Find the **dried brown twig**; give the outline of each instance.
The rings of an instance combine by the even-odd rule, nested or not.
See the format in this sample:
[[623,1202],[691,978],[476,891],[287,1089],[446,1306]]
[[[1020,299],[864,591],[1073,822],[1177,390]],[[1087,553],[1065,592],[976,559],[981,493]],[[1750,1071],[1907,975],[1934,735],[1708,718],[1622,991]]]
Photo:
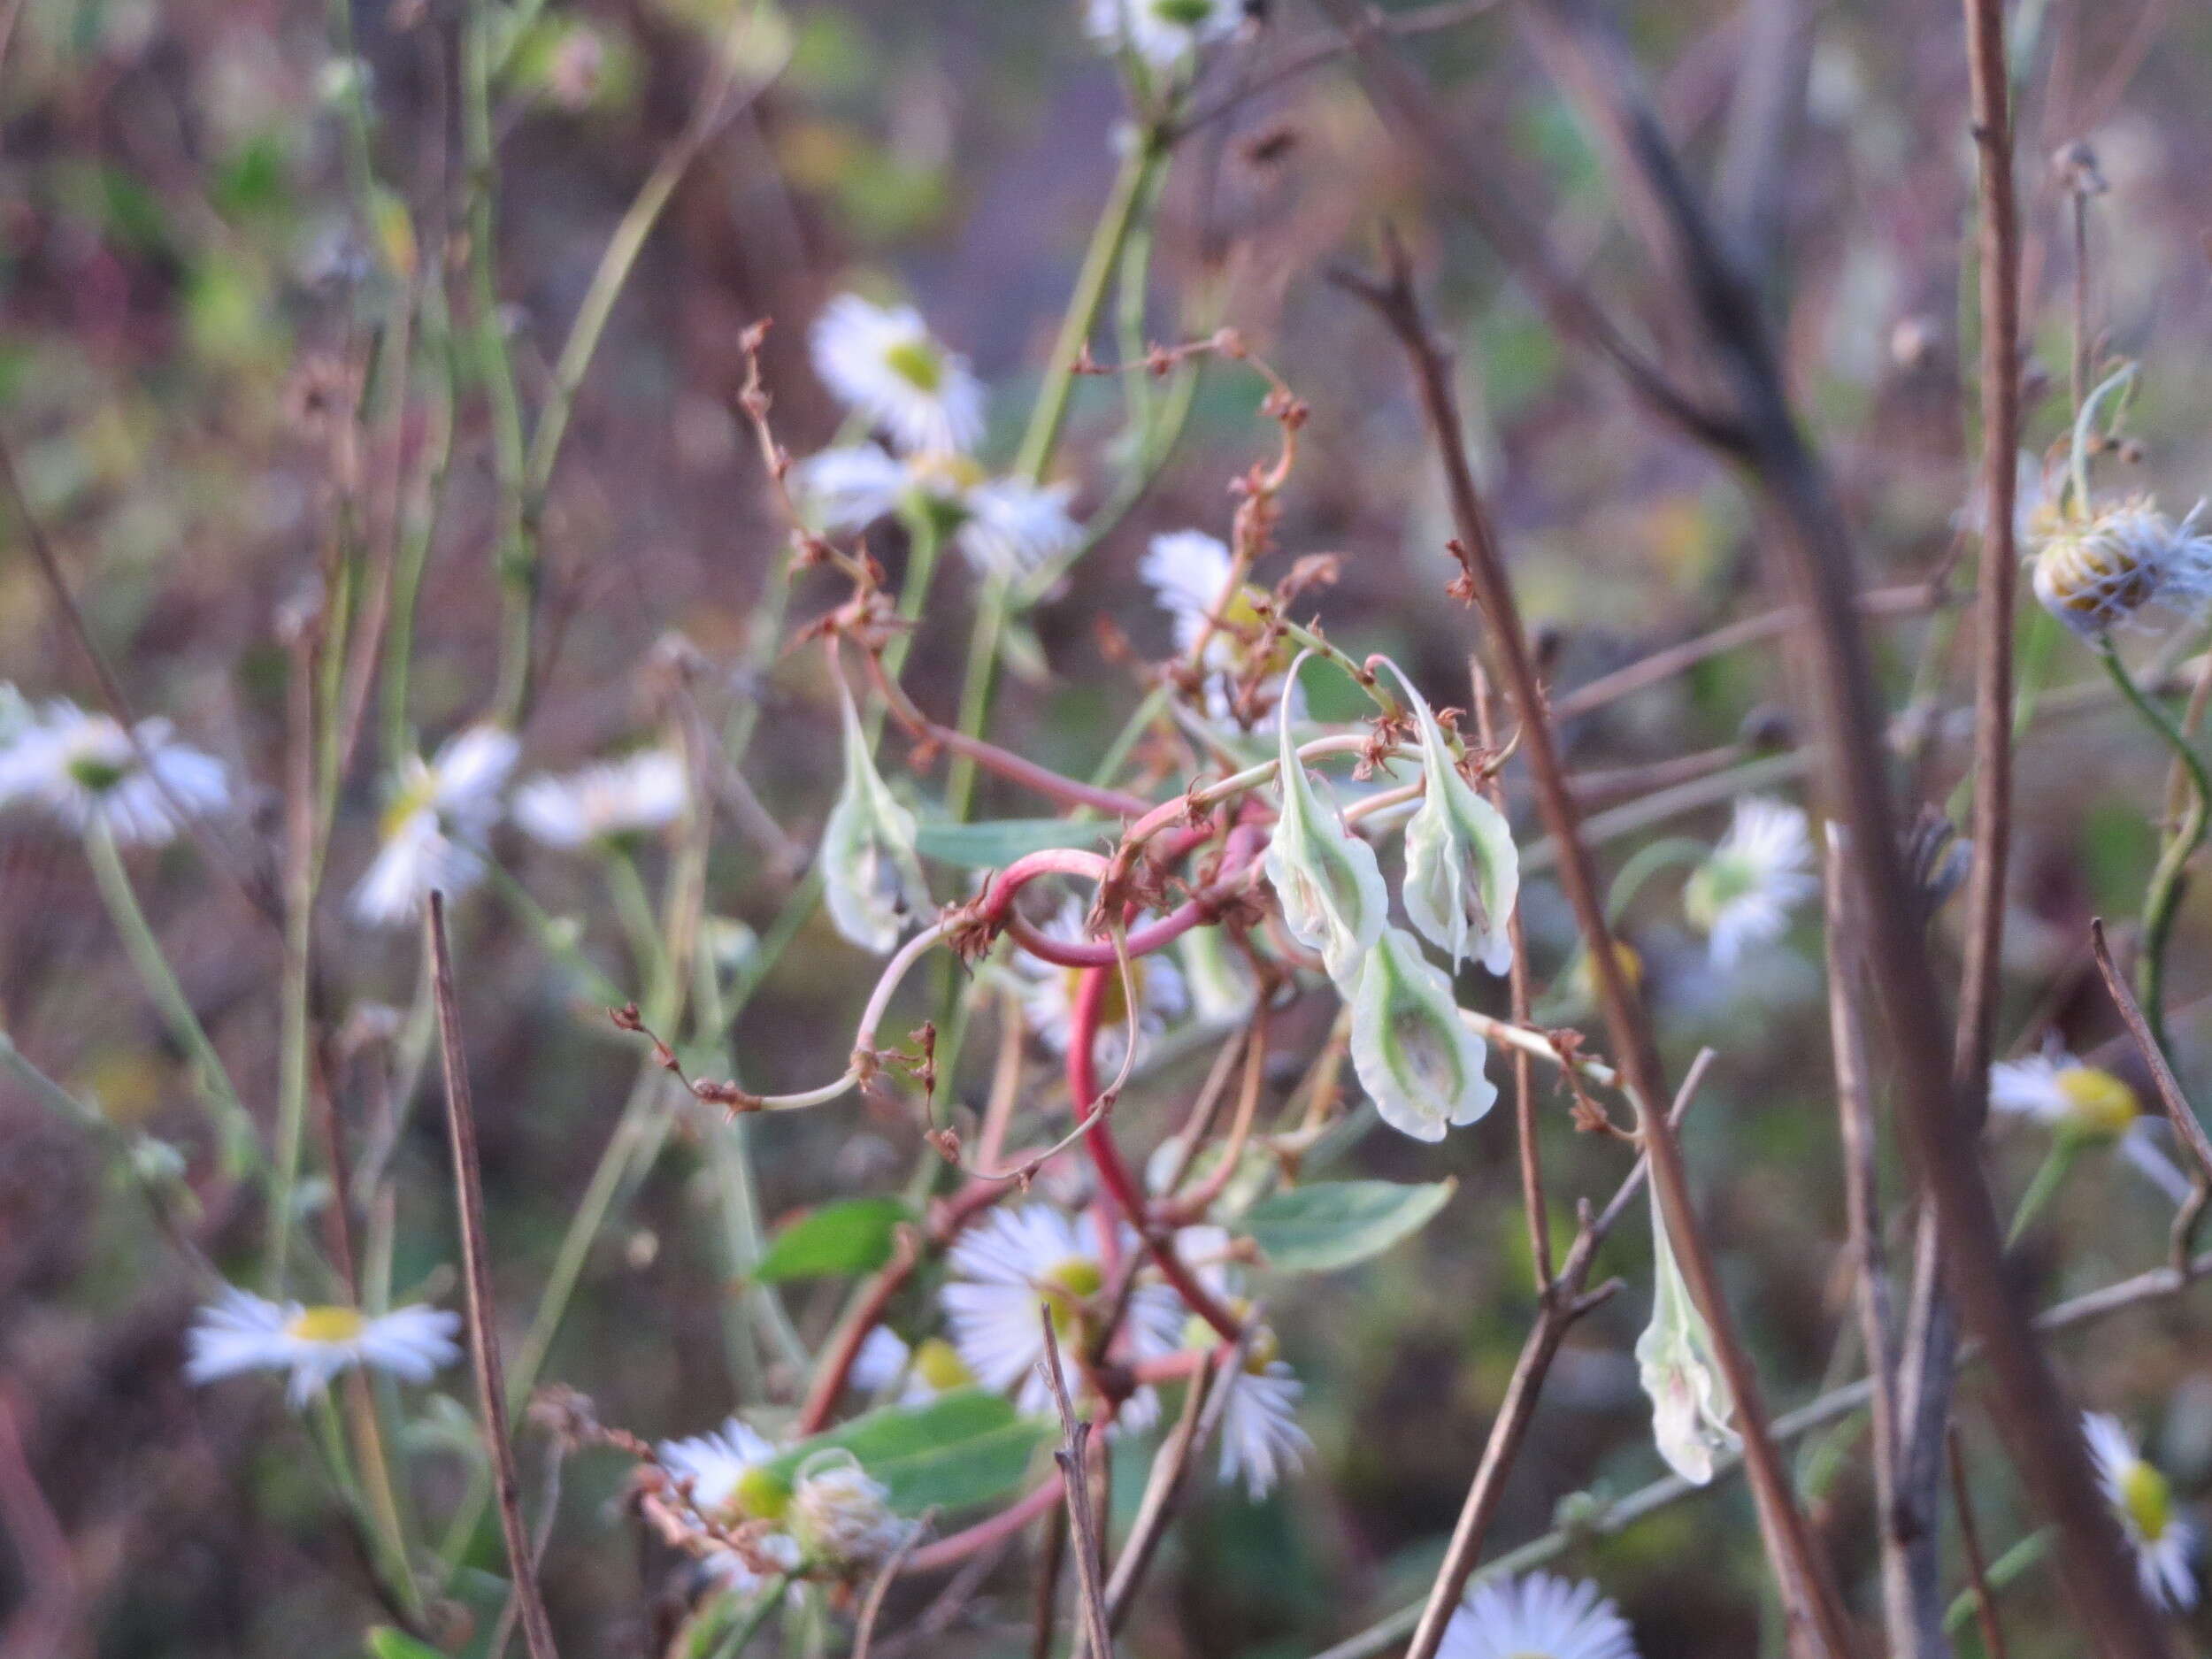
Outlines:
[[2090,930],[2091,949],[2100,974],[2150,1072],[2157,1095],[2177,1139],[2188,1153],[2191,1164],[2192,1194],[2176,1216],[2171,1234],[2172,1263],[2179,1269],[2187,1263],[2197,1227],[2212,1196],[2212,1142],[2187,1099],[2135,995],[2112,959],[2101,918],[2093,918]]
[[[1051,1387],[1064,1441],[1055,1455],[1063,1477],[1064,1496],[1072,1534],[1084,1620],[1091,1659],[1111,1659],[1111,1635],[1102,1579],[1101,1547],[1090,1491],[1088,1443],[1092,1424],[1075,1417],[1062,1370],[1059,1345],[1049,1303],[1039,1302],[1039,1317],[1043,1336],[1044,1357],[1040,1364]],[[1079,1655],[1083,1644],[1079,1640],[1076,1648]]]
[[448,1125],[464,1259],[466,1316],[486,1450],[490,1462],[514,1594],[530,1659],[558,1659],[536,1578],[534,1556],[522,1513],[519,1486],[506,1415],[504,1385],[496,1339],[475,1129],[442,892],[433,890],[426,903],[425,924],[448,1102]]

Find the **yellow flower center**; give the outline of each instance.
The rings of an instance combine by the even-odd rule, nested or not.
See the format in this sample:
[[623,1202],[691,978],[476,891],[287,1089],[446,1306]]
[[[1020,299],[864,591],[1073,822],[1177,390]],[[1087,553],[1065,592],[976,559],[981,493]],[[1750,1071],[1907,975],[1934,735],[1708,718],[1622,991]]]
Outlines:
[[2101,1069],[2079,1065],[2062,1069],[2054,1082],[2068,1104],[2065,1126],[2075,1133],[2100,1139],[2116,1138],[2131,1126],[2141,1110],[2136,1094],[2125,1082]]
[[1212,11],[1211,0],[1153,0],[1152,10],[1155,18],[1164,23],[1187,28],[1194,28],[1207,21]]
[[[1579,1000],[1587,1002],[1599,1001],[1597,981],[1591,958],[1586,951],[1576,956],[1570,983]],[[1616,940],[1613,947],[1615,961],[1628,988],[1636,990],[1640,985],[1642,968],[1640,954],[1624,941]]]
[[417,812],[434,805],[436,786],[434,778],[427,767],[419,764],[410,769],[387,806],[380,823],[380,835],[386,840],[391,840]]
[[736,1481],[729,1507],[742,1517],[769,1520],[779,1520],[788,1508],[792,1495],[791,1486],[783,1476],[763,1465],[747,1469]]
[[2170,1492],[2165,1478],[2147,1461],[2139,1459],[2131,1464],[2119,1478],[2118,1487],[2124,1510],[2140,1538],[2147,1541],[2155,1541],[2164,1537],[2170,1522]]
[[83,754],[73,757],[67,764],[67,771],[72,780],[89,793],[103,794],[117,786],[127,776],[130,769],[127,763],[119,764],[97,755]]
[[1056,1333],[1064,1338],[1071,1332],[1082,1310],[1082,1304],[1103,1289],[1103,1271],[1094,1260],[1081,1256],[1071,1256],[1058,1262],[1041,1274],[1036,1283],[1052,1313]]
[[976,1380],[952,1345],[942,1338],[931,1338],[922,1342],[914,1352],[912,1364],[913,1371],[933,1388],[943,1391],[971,1385]]
[[287,1334],[306,1341],[334,1344],[354,1340],[361,1335],[365,1325],[364,1317],[357,1310],[341,1306],[319,1306],[306,1309],[287,1325]]
[[926,340],[908,340],[894,344],[885,353],[885,363],[893,372],[918,390],[926,394],[934,394],[941,388],[943,374],[942,361],[933,346]]
[[915,457],[909,462],[910,470],[918,485],[934,494],[959,495],[987,481],[988,475],[981,465],[971,457],[953,453],[933,453]]

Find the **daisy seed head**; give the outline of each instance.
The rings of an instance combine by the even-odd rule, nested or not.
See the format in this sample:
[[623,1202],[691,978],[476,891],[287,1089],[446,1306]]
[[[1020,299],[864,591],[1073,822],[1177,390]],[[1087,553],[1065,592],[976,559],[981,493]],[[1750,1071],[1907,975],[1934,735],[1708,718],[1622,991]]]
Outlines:
[[2196,531],[2202,503],[2177,526],[2146,497],[2135,497],[2087,518],[2062,519],[2050,528],[2033,555],[2032,585],[2039,603],[2081,639],[2100,640],[2117,626],[2141,622],[2152,606],[2183,615],[2193,614],[2212,592],[2212,538]]

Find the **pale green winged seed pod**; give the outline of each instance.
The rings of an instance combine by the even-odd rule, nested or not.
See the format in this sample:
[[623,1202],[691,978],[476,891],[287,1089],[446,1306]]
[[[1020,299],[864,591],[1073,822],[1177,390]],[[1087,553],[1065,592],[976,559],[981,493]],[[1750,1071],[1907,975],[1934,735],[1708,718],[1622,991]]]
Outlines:
[[1425,956],[1417,940],[1400,928],[1387,927],[1366,956],[1352,1000],[1349,1050],[1356,1075],[1386,1124],[1413,1138],[1431,1141],[1442,1141],[1448,1127],[1471,1123],[1487,1113],[1498,1093],[1485,1074],[1487,1046],[1461,1019],[1448,978]]
[[1733,1410],[1732,1395],[1717,1362],[1709,1325],[1692,1298],[1674,1256],[1656,1193],[1650,1201],[1654,1228],[1655,1283],[1653,1319],[1634,1348],[1642,1386],[1653,1402],[1655,1440],[1663,1459],[1682,1479],[1702,1486],[1713,1479],[1717,1454],[1736,1450],[1741,1439],[1729,1425]]
[[1291,691],[1304,657],[1294,664],[1278,708],[1280,813],[1265,856],[1266,873],[1280,901],[1287,928],[1301,942],[1318,951],[1332,979],[1348,995],[1363,956],[1383,933],[1389,901],[1372,849],[1347,828],[1339,811],[1306,774],[1290,733]]
[[912,814],[895,800],[875,768],[849,690],[840,685],[844,755],[844,783],[825,827],[822,857],[826,903],[838,931],[851,943],[880,955],[895,948],[904,923],[930,908],[931,899],[915,852],[916,826]]
[[1457,770],[1440,726],[1430,708],[1402,671],[1394,663],[1388,664],[1404,689],[1417,718],[1425,785],[1424,801],[1405,828],[1406,874],[1402,896],[1408,918],[1424,936],[1449,956],[1454,971],[1471,956],[1492,974],[1505,974],[1512,963],[1509,925],[1518,892],[1519,859],[1506,818]]

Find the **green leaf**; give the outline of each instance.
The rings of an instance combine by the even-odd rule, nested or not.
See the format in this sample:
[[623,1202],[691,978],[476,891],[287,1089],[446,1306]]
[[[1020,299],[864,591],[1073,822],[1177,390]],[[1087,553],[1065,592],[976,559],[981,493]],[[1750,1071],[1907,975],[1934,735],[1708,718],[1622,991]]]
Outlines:
[[902,1198],[877,1196],[836,1203],[815,1210],[778,1232],[750,1276],[757,1283],[775,1283],[791,1279],[851,1275],[872,1271],[886,1263],[892,1255],[896,1226],[913,1218],[914,1212]]
[[1455,1180],[1407,1186],[1379,1180],[1312,1183],[1260,1200],[1242,1217],[1241,1225],[1261,1248],[1271,1267],[1284,1272],[1313,1272],[1341,1269],[1381,1253],[1411,1234],[1435,1216],[1455,1190]]
[[392,1627],[378,1626],[370,1629],[365,1635],[365,1644],[373,1659],[448,1659],[448,1655]]
[[864,1415],[784,1452],[769,1468],[791,1479],[808,1458],[825,1449],[841,1448],[850,1453],[870,1476],[884,1484],[893,1509],[911,1516],[933,1506],[951,1509],[988,1502],[1018,1485],[1049,1426],[1042,1419],[1021,1417],[1006,1399],[978,1389],[964,1387],[917,1406],[893,1406]]
[[972,824],[920,823],[915,843],[922,856],[966,868],[1000,869],[1027,854],[1048,849],[1097,847],[1112,831],[1102,822],[1048,818],[997,820]]

